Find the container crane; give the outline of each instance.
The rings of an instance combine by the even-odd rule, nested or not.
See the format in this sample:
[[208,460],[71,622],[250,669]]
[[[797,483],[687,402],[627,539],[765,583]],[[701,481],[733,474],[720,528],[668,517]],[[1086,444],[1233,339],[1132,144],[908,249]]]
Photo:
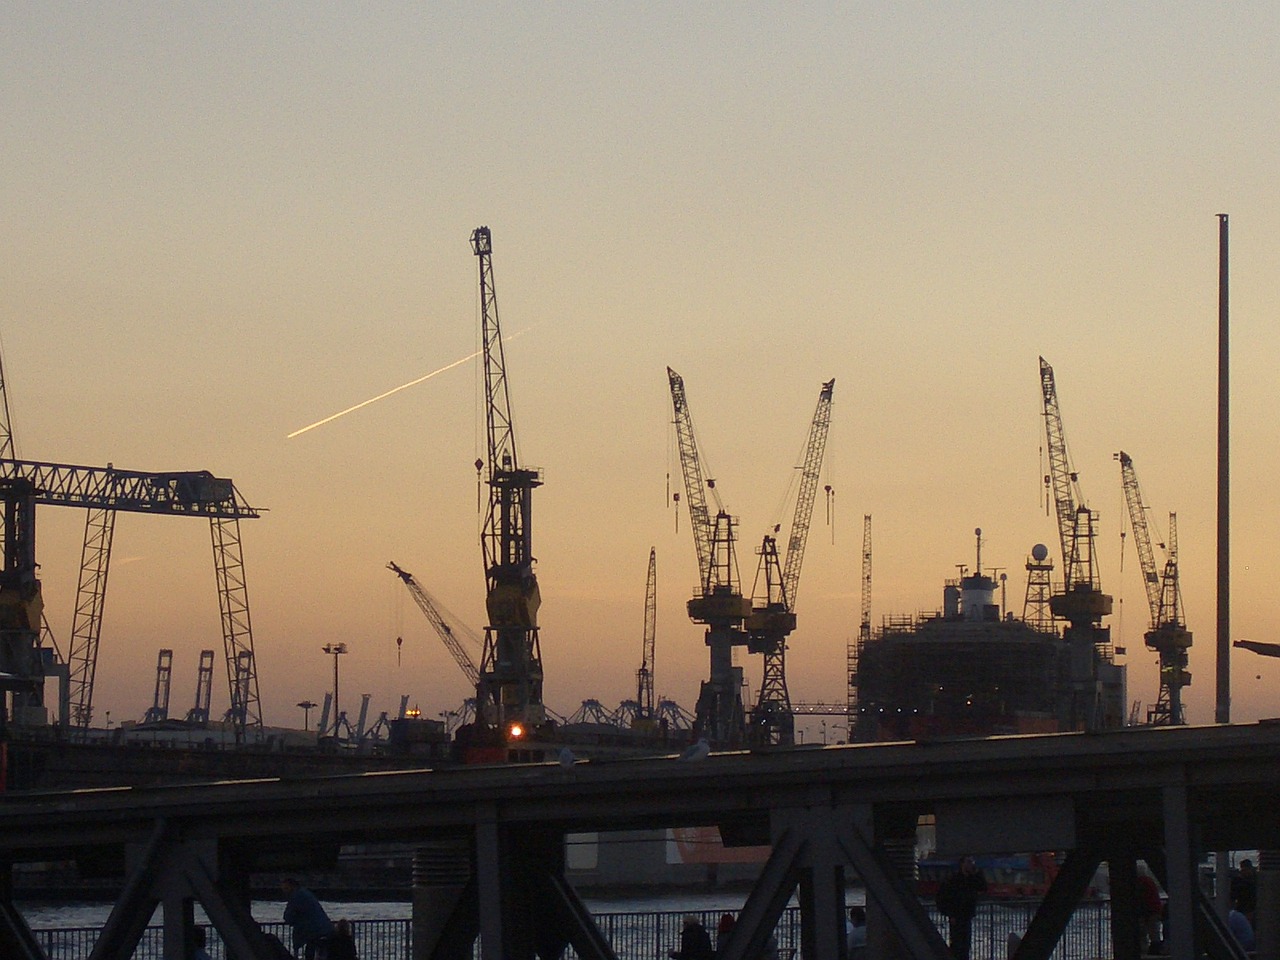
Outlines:
[[751,739],[754,744],[791,746],[794,742],[794,717],[785,678],[786,639],[796,627],[795,602],[830,422],[834,382],[833,378],[822,385],[800,466],[801,476],[788,543],[785,564],[781,563],[775,536],[767,533],[763,539],[751,613],[744,623],[748,636],[748,651],[763,654],[763,676],[757,704],[752,713]]
[[644,623],[641,664],[637,671],[637,685],[636,706],[633,713],[632,724],[637,728],[651,726],[656,722],[654,691],[654,668],[656,625],[656,548],[651,547],[646,584]]
[[155,687],[152,706],[145,711],[143,723],[156,723],[167,719],[170,697],[172,662],[173,653],[172,649],[165,648],[158,651]]
[[1050,470],[1044,481],[1052,489],[1064,566],[1063,590],[1049,598],[1052,616],[1068,621],[1063,635],[1069,648],[1072,701],[1068,719],[1071,726],[1090,728],[1121,726],[1124,720],[1123,668],[1114,664],[1109,627],[1102,626],[1102,617],[1112,613],[1112,597],[1102,592],[1094,548],[1096,514],[1084,504],[1076,473],[1070,462],[1052,367],[1040,356],[1040,376]]
[[541,471],[519,466],[493,275],[491,231],[482,225],[471,234],[471,244],[478,263],[486,415],[487,459],[477,462],[477,470],[486,471],[489,493],[481,536],[486,584],[486,606],[488,618],[477,684],[477,721],[504,740],[520,739],[547,723],[542,696],[543,674],[537,620],[540,595],[532,551],[531,523],[532,491],[542,483]]
[[212,684],[214,669],[214,650],[206,649],[200,652],[194,702],[192,709],[188,712],[185,719],[189,723],[201,726],[207,725],[210,715]]
[[1160,684],[1157,702],[1148,712],[1148,723],[1154,725],[1176,725],[1185,723],[1181,691],[1191,680],[1188,668],[1188,650],[1192,643],[1192,634],[1187,630],[1183,619],[1176,544],[1176,515],[1170,514],[1170,531],[1165,565],[1162,573],[1158,573],[1144,504],[1132,458],[1123,450],[1115,455],[1121,466],[1122,483],[1150,612],[1150,627],[1144,636],[1145,645],[1158,653]]
[[[701,686],[695,712],[697,733],[716,747],[737,747],[745,741],[745,710],[741,699],[742,669],[733,665],[733,647],[747,644],[747,635],[741,624],[751,612],[751,601],[741,594],[734,543],[736,521],[725,509],[713,479],[704,476],[682,377],[668,366],[668,374],[687,503],[699,567],[699,583],[696,594],[686,604],[691,621],[706,625],[705,641],[710,653],[709,677]],[[714,518],[710,514],[706,494],[709,489],[718,508]]]
[[[386,567],[395,573],[404,583],[417,604],[458,665],[473,686],[479,682],[479,671],[471,656],[459,640],[453,627],[430,596],[412,575],[393,562],[389,562]],[[459,628],[473,641],[480,642],[465,626]]]

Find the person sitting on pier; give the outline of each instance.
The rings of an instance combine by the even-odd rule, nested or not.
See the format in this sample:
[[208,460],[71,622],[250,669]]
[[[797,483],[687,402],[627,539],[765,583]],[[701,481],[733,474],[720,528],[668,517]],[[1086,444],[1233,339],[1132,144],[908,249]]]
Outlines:
[[691,914],[684,917],[682,927],[680,948],[669,952],[670,960],[714,960],[715,955],[709,934],[696,915]]
[[334,926],[319,901],[311,891],[301,886],[296,879],[288,878],[282,882],[281,888],[286,898],[283,921],[291,927],[294,952],[301,949],[305,960],[315,960],[317,947],[334,934]]
[[846,925],[847,950],[850,960],[862,960],[866,953],[867,943],[867,918],[865,908],[861,906],[850,906],[848,912],[848,921]]
[[192,940],[192,945],[191,960],[211,960],[210,956],[206,949],[207,939],[207,934],[205,928],[201,926],[196,926],[191,930]]
[[340,919],[336,922],[334,936],[328,941],[326,960],[358,960],[351,924],[348,919]]

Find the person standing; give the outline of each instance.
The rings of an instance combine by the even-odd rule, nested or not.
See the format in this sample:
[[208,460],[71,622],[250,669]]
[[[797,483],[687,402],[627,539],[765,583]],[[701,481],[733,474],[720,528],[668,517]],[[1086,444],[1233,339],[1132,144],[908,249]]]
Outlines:
[[292,928],[292,943],[294,951],[303,950],[304,960],[315,960],[317,945],[334,934],[334,926],[319,901],[311,891],[301,886],[296,879],[288,878],[282,882],[281,889],[287,899],[282,920]]
[[684,917],[682,927],[680,948],[669,952],[670,960],[714,960],[715,955],[709,934],[696,915],[689,914]]
[[966,856],[960,862],[959,868],[947,878],[939,888],[937,899],[938,909],[949,919],[949,946],[955,960],[969,960],[972,936],[972,922],[975,915],[978,899],[987,889],[986,881],[972,857]]

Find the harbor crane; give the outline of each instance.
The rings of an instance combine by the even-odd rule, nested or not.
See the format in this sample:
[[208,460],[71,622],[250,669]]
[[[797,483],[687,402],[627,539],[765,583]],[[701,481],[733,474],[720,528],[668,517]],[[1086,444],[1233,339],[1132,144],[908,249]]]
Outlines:
[[[393,562],[389,562],[386,567],[395,573],[404,583],[417,604],[458,665],[472,685],[478,684],[480,675],[479,671],[471,656],[459,640],[454,628],[436,603],[411,573],[404,570]],[[459,629],[471,640],[479,646],[480,640],[464,625],[459,625]]]
[[486,584],[486,608],[488,617],[476,689],[478,722],[504,740],[519,739],[546,725],[546,713],[542,698],[543,674],[537,618],[540,596],[532,547],[532,491],[542,484],[542,471],[521,466],[517,453],[493,273],[491,230],[480,225],[470,237],[479,268],[480,313],[485,394],[487,457],[477,461],[477,472],[486,472],[489,489],[481,536]]
[[1184,621],[1178,569],[1176,515],[1170,513],[1170,525],[1163,571],[1158,573],[1144,503],[1132,459],[1125,451],[1115,454],[1121,466],[1122,483],[1150,612],[1150,627],[1144,636],[1145,645],[1158,653],[1160,683],[1157,703],[1149,709],[1147,723],[1154,725],[1176,725],[1186,723],[1180,690],[1192,680],[1188,668],[1188,651],[1193,641]]
[[[742,595],[734,546],[736,519],[728,515],[712,478],[705,478],[682,377],[668,366],[668,375],[687,504],[699,568],[698,592],[686,604],[691,621],[706,625],[705,640],[710,656],[709,678],[701,684],[695,712],[697,733],[716,747],[739,747],[745,743],[745,710],[741,696],[743,668],[733,665],[733,647],[747,645],[748,638],[742,623],[751,613],[751,601]],[[708,489],[718,509],[712,518],[707,501]]]
[[748,636],[747,651],[763,655],[763,676],[757,703],[752,713],[750,739],[753,744],[791,746],[794,742],[794,717],[785,677],[786,640],[796,627],[795,603],[830,422],[834,383],[833,379],[822,384],[799,470],[800,480],[784,564],[780,558],[775,535],[779,528],[763,537],[751,611],[744,623]]
[[1046,487],[1051,487],[1064,563],[1063,589],[1049,598],[1052,615],[1068,623],[1063,635],[1069,647],[1072,700],[1069,721],[1072,726],[1089,728],[1122,726],[1124,718],[1123,668],[1114,665],[1109,628],[1102,625],[1102,618],[1112,612],[1112,597],[1102,592],[1095,554],[1095,513],[1085,505],[1074,468],[1070,462],[1052,367],[1040,356],[1040,375],[1050,472],[1045,478]]

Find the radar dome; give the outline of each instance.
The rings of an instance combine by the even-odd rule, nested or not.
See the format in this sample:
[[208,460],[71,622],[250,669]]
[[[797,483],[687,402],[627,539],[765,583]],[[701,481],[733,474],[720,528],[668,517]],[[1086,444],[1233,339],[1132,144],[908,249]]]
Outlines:
[[1042,562],[1048,557],[1048,549],[1044,544],[1038,543],[1032,548],[1032,557],[1038,562]]

